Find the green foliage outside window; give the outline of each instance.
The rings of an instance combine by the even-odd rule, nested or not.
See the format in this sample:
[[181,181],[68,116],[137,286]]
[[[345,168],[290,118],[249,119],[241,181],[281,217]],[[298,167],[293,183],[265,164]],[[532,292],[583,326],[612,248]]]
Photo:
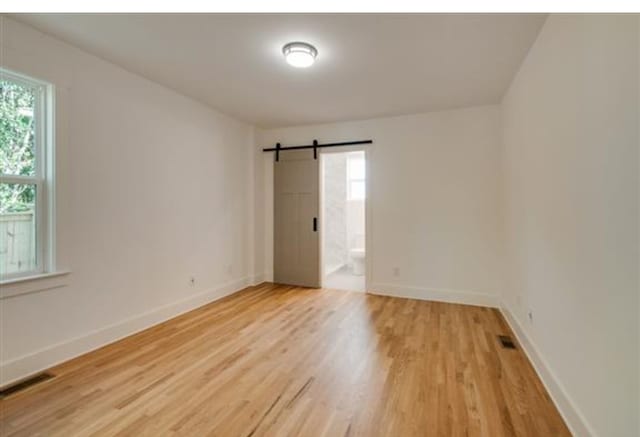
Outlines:
[[[0,174],[15,176],[17,175],[30,176],[35,175],[35,139],[34,112],[36,96],[33,89],[16,83],[0,80]],[[18,184],[0,183],[0,214],[29,211],[33,210],[35,202],[35,186],[27,184]]]

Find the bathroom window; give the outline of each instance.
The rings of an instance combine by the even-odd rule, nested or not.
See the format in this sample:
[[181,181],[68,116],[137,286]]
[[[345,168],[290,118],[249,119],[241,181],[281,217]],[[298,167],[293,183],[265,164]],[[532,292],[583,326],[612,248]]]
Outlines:
[[365,175],[365,161],[363,152],[356,152],[348,155],[347,170],[348,200],[364,200],[366,192]]

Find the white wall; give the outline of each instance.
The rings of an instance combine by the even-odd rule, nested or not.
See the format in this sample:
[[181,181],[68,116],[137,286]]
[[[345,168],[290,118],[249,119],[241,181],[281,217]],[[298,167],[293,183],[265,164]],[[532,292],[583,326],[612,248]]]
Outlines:
[[[368,270],[370,288],[381,293],[489,304],[495,304],[502,287],[501,258],[502,242],[499,180],[500,173],[499,107],[494,106],[353,122],[258,131],[256,153],[257,165],[256,206],[256,268],[270,279],[272,270],[272,218],[273,154],[262,153],[259,148],[280,142],[284,144],[308,144],[315,138],[321,143],[342,140],[373,139],[374,143],[368,147],[368,208],[370,208],[367,225],[372,237],[367,243]],[[393,275],[397,266],[400,275]]]
[[[206,302],[247,284],[252,268],[252,222],[248,221],[253,207],[252,163],[253,129],[174,92],[49,37],[5,17],[0,17],[1,66],[54,83],[57,89],[57,255],[59,268],[73,272],[54,284],[66,286],[0,300],[1,352],[0,384],[10,381]],[[188,284],[191,275],[196,279],[195,287]]]
[[[346,200],[347,218],[346,226],[347,230],[347,242],[348,250],[359,248],[359,249],[366,248],[364,239],[365,233],[365,200],[356,198]],[[359,152],[352,152],[348,153],[349,159],[356,159],[358,163],[361,160],[365,160],[365,153],[361,151]]]
[[[528,342],[538,367],[577,435],[609,437],[639,436],[639,363],[638,200],[639,99],[638,88],[638,18],[633,16],[595,15],[553,15],[548,19],[503,101],[505,191],[509,279],[504,298],[508,311]],[[527,311],[533,312],[533,323],[528,320]]]
[[348,250],[359,248],[359,249],[366,248],[364,239],[365,231],[365,201],[361,199],[349,199],[347,202],[347,242]]
[[332,273],[346,264],[348,260],[347,209],[346,199],[347,195],[347,162],[346,155],[341,153],[333,153],[323,155],[322,172],[322,214],[321,219],[323,224],[322,241],[322,252],[323,274],[326,275]]

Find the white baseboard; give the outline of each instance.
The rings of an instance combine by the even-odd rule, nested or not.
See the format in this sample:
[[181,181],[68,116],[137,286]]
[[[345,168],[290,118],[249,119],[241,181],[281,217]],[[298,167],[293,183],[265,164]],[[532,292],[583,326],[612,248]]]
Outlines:
[[499,300],[496,296],[486,293],[468,291],[424,288],[409,286],[376,283],[369,287],[368,292],[375,294],[423,300],[427,300],[490,307],[499,307]]
[[532,364],[546,389],[571,432],[574,436],[587,437],[596,437],[597,435],[577,408],[575,404],[560,381],[551,369],[536,345],[511,310],[503,303],[500,308],[505,319],[516,336],[520,345]]
[[0,364],[0,387],[6,386],[61,363],[126,337],[231,294],[235,293],[249,285],[249,278],[243,278],[222,285],[212,290],[201,293],[176,302],[170,303],[134,317],[94,331],[88,334],[65,341],[27,355]]

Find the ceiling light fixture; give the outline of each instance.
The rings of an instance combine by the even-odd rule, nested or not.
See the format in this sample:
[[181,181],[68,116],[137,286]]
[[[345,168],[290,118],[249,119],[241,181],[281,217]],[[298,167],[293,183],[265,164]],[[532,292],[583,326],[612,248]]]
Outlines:
[[314,62],[317,55],[317,49],[310,44],[302,42],[292,42],[285,45],[282,50],[288,64],[297,68],[306,68],[311,66]]

